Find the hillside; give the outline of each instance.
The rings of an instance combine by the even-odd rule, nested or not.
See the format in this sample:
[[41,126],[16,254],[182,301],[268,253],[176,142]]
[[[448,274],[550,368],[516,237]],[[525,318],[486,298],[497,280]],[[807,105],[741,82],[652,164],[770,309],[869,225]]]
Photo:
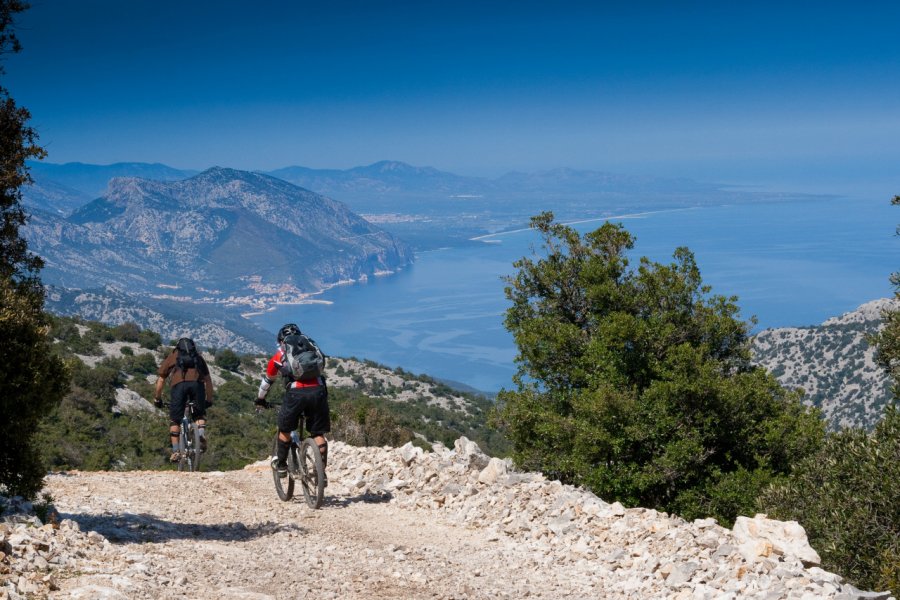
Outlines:
[[[153,393],[157,367],[170,350],[157,333],[128,324],[112,328],[99,323],[56,317],[51,331],[58,354],[68,363],[72,376],[72,387],[58,408],[43,420],[39,435],[47,441],[45,459],[52,469],[169,469],[165,416],[148,402]],[[348,358],[328,358],[326,367],[329,389],[333,438],[359,444],[403,444],[411,440],[426,448],[433,442],[450,443],[461,435],[477,440],[491,453],[503,453],[506,442],[486,425],[491,403],[487,398],[455,391],[431,378]],[[216,402],[209,410],[211,449],[204,458],[204,469],[233,469],[260,458],[269,450],[277,411],[255,412],[253,403],[268,354],[240,354],[208,348],[205,353],[216,389]],[[270,401],[279,401],[284,389],[276,384],[270,392]]]
[[[105,195],[66,215],[34,209],[24,233],[30,249],[46,261],[41,278],[61,296],[88,300],[62,304],[51,299],[50,308],[62,314],[75,314],[116,324],[130,320],[175,337],[194,330],[199,341],[207,345],[231,345],[239,349],[260,348],[261,330],[241,317],[241,313],[263,310],[277,303],[297,303],[328,287],[390,273],[409,265],[413,258],[411,249],[403,242],[353,213],[345,205],[272,177],[216,167],[189,179],[171,182],[126,178],[112,179]],[[118,308],[118,316],[109,307]]]
[[46,488],[57,506],[46,526],[6,525],[0,537],[8,551],[5,589],[17,594],[75,599],[178,598],[265,600],[280,598],[384,599],[407,598],[463,599],[532,598],[709,598],[887,600],[892,594],[862,592],[818,567],[818,556],[797,524],[741,517],[731,531],[709,520],[685,521],[649,509],[629,509],[533,473],[514,472],[505,461],[490,459],[463,437],[450,448],[437,445],[431,453],[409,445],[396,449],[332,444],[325,506],[314,512],[299,500],[281,503],[274,492],[268,460],[235,471],[203,473],[145,472],[58,473],[47,477]]
[[874,362],[875,349],[867,343],[866,337],[878,331],[881,325],[881,313],[884,308],[897,305],[895,300],[881,299],[864,304],[857,309],[813,327],[767,329],[756,335],[753,342],[754,360],[774,374],[783,386],[793,389],[802,388],[806,393],[806,403],[820,408],[832,429],[849,426],[871,429],[880,418],[886,405],[891,399],[889,378]]

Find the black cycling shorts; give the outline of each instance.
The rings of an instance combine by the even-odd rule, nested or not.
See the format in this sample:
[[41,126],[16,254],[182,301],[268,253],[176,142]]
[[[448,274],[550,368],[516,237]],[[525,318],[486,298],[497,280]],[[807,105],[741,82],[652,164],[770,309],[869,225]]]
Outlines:
[[204,418],[206,409],[205,387],[202,381],[182,381],[171,388],[170,419],[173,424],[180,423],[184,413],[186,403],[190,398],[194,403],[193,419],[196,420]]
[[289,388],[286,393],[278,417],[278,427],[280,432],[289,433],[297,429],[301,416],[305,418],[307,431],[313,436],[321,435],[330,431],[330,417],[327,388],[324,384],[319,386],[296,388]]

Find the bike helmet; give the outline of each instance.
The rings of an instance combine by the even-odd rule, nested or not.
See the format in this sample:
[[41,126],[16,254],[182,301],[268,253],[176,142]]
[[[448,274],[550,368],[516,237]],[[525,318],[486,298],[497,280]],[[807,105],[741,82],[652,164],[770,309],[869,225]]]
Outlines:
[[299,326],[293,323],[289,323],[282,326],[279,330],[277,335],[277,339],[278,343],[282,342],[284,338],[290,335],[301,334]]

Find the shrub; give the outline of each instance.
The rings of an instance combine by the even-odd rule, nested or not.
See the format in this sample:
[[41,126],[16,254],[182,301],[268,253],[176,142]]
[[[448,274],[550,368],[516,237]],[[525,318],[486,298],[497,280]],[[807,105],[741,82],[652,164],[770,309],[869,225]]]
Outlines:
[[413,439],[412,433],[401,426],[394,416],[388,411],[369,402],[350,402],[344,402],[337,406],[333,413],[332,434],[333,438],[356,446],[400,446]]
[[223,369],[230,371],[236,371],[241,365],[241,359],[235,352],[228,348],[223,348],[214,354],[216,365]]
[[900,499],[900,409],[890,407],[871,435],[860,429],[852,429],[830,434],[820,451],[799,463],[787,481],[772,486],[761,496],[761,506],[774,518],[798,521],[806,529],[811,545],[820,552],[824,568],[835,571],[866,589],[892,589],[900,592]]
[[112,328],[112,334],[116,340],[128,342],[138,342],[141,330],[139,326],[132,322],[127,322]]
[[152,350],[157,349],[162,343],[162,338],[158,333],[148,330],[142,330],[138,335],[137,341],[141,347]]

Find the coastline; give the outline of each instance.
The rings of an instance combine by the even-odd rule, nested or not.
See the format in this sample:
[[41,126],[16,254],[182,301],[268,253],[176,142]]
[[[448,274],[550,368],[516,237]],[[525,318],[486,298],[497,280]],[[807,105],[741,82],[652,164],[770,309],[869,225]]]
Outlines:
[[[561,224],[567,226],[577,225],[586,223],[597,222],[606,222],[611,220],[624,219],[632,219],[643,218],[648,216],[667,213],[680,212],[691,210],[696,210],[701,207],[684,207],[680,208],[676,208],[625,214],[621,215],[614,215],[569,221]],[[500,243],[500,241],[489,239],[499,236],[519,233],[531,231],[531,227],[502,231],[469,238],[469,241],[482,241],[485,243]]]

